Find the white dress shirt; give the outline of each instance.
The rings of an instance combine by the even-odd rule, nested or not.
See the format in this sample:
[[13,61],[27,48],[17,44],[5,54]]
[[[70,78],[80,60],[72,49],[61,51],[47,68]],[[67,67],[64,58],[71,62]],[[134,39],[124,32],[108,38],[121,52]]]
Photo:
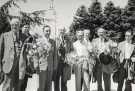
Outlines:
[[90,40],[84,38],[84,43],[87,48],[89,52],[92,52],[93,48],[93,46],[91,42],[90,41]]
[[125,45],[125,49],[124,56],[125,54],[125,59],[129,59],[131,55],[130,53],[131,49],[131,47],[130,43],[126,42]]
[[77,56],[81,56],[79,57],[84,56],[88,57],[89,56],[89,52],[86,46],[84,45],[86,44],[81,43],[78,39],[73,45],[74,48],[76,52]]
[[111,51],[109,49],[109,42],[105,42],[103,38],[103,40],[100,39],[100,37],[96,43],[96,49],[98,53],[98,57],[102,52],[108,51],[107,52]]

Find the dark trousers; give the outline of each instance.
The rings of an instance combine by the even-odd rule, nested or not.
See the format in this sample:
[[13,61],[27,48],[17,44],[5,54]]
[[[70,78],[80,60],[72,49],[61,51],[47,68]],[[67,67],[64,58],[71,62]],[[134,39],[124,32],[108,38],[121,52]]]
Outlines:
[[[125,59],[123,60],[123,63],[120,64],[120,68],[119,68],[120,71],[119,71],[120,73],[119,73],[118,88],[117,88],[117,91],[122,91],[123,85],[124,84],[124,81],[127,78],[128,75],[128,72],[127,72],[128,68],[126,69],[124,68],[124,65],[125,65],[126,61],[128,61]],[[131,81],[130,80],[126,80],[126,83],[125,83],[125,90],[124,91],[132,91]],[[130,59],[129,59],[130,60]],[[130,62],[130,61],[129,62]],[[128,65],[128,64],[127,64]]]
[[47,70],[45,71],[40,71],[39,74],[39,91],[50,91],[51,90],[52,82],[52,72]]
[[20,91],[18,90],[19,84],[18,86],[19,82],[19,71],[18,66],[9,74],[5,74],[5,76],[3,86],[2,91]]
[[76,65],[75,66],[75,81],[76,87],[76,91],[81,91],[82,90],[83,80],[83,75],[82,68],[80,66]]
[[118,84],[117,91],[122,91],[123,86],[125,77],[125,75],[126,71],[123,67],[122,65],[119,70],[121,70],[119,72],[119,76],[120,76],[118,80]]
[[98,90],[99,91],[103,91],[102,84],[102,75],[103,77],[104,84],[105,88],[105,91],[111,91],[111,74],[108,74],[104,72],[102,72],[102,65],[100,63],[97,67],[97,75],[96,73],[97,77],[96,76],[97,80],[97,84],[98,88],[97,86]]
[[[125,86],[125,90],[123,91],[132,91],[131,81],[130,80],[126,80]],[[122,79],[118,82],[118,86],[117,91],[122,91],[123,86],[124,82],[124,79]]]
[[[117,91],[122,91],[123,86],[125,78],[126,78],[126,70],[123,68],[121,68],[120,71],[120,76],[118,82],[118,84]],[[131,81],[130,80],[126,80],[125,86],[125,90],[123,91],[132,91]]]
[[[54,80],[54,84],[55,88],[54,86],[54,91],[60,91],[60,87],[61,87],[61,91],[67,91],[67,80],[64,79],[64,65],[66,64],[62,63],[60,63],[59,62],[57,71],[56,75],[56,79]],[[61,78],[61,84],[60,85],[62,86],[59,86],[60,80],[60,76]]]
[[28,74],[27,76],[26,74],[23,80],[19,80],[19,91],[25,91],[27,87],[28,78]]

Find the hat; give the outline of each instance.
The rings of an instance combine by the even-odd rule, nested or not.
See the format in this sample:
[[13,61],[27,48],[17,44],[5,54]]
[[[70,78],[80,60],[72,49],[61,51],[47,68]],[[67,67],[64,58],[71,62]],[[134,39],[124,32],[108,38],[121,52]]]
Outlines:
[[106,55],[103,53],[102,52],[99,56],[100,62],[105,65],[106,65],[110,64],[113,60],[113,58],[109,55],[108,54]]

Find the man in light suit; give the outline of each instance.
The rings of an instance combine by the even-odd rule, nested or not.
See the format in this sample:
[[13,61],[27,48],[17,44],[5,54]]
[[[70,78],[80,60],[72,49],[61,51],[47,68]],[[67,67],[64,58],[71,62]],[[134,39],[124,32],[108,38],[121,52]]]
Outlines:
[[[103,91],[102,84],[102,75],[103,77],[103,78],[105,86],[105,91],[110,91],[111,89],[111,74],[107,72],[106,72],[102,69],[108,70],[107,65],[102,64],[100,58],[99,57],[101,53],[108,54],[109,54],[110,50],[109,45],[110,45],[108,41],[106,39],[106,35],[105,37],[106,33],[106,30],[102,28],[99,28],[97,31],[97,33],[99,37],[99,38],[94,39],[93,41],[94,51],[97,55],[96,66],[96,75],[97,85],[98,91]],[[110,60],[105,60],[108,61]]]
[[[76,86],[75,84],[76,88],[76,91],[81,91],[82,90],[83,80],[83,74],[81,65],[78,65],[76,63],[74,68],[75,70],[75,82]],[[80,55],[85,52],[82,52],[83,50],[79,52],[80,46],[81,48],[81,43],[83,42],[84,34],[82,30],[77,30],[79,31],[76,31],[77,40],[73,43],[73,48],[76,54],[79,55],[80,52]],[[83,47],[84,47],[84,46],[83,45]]]
[[84,41],[84,31],[80,29],[76,31],[77,40],[73,43],[73,47],[75,55],[76,55],[75,70],[75,77],[76,83],[75,81],[76,85],[76,91],[81,91],[82,89],[83,82],[84,82],[85,90],[85,91],[89,91],[89,85],[88,87],[89,83],[89,80],[87,72],[89,70],[89,66],[88,68],[87,64],[90,60],[89,61],[91,49],[89,44],[89,46],[86,44],[89,42]]
[[19,29],[20,23],[19,19],[12,19],[10,23],[11,25],[11,31],[5,33],[1,35],[0,42],[0,71],[3,71],[5,73],[5,77],[3,85],[3,87],[2,91],[18,91],[19,74],[19,57],[21,49],[21,47],[22,45],[20,40],[19,39],[20,35],[19,37]]
[[126,79],[125,90],[126,91],[132,91],[131,82],[130,75],[128,73],[128,67],[131,62],[132,62],[131,58],[133,54],[135,46],[134,48],[134,44],[133,46],[132,41],[133,33],[131,31],[127,31],[125,34],[125,41],[121,42],[118,44],[118,48],[120,52],[120,71],[119,76],[120,76],[118,80],[118,86],[117,91],[124,91],[122,89],[123,87],[124,79]]

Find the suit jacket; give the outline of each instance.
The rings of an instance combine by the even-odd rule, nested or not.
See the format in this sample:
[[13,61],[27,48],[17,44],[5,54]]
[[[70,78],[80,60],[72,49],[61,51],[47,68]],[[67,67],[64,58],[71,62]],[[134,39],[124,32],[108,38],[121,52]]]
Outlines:
[[[99,54],[105,51],[106,50],[108,52],[110,52],[110,45],[111,45],[109,41],[104,40],[104,44],[102,45],[101,46],[101,42],[100,38],[97,38],[92,41],[92,42],[94,50],[94,52],[98,54],[99,57]],[[102,50],[101,51],[101,49],[102,49]]]
[[26,72],[27,68],[28,62],[28,56],[27,58],[28,54],[28,50],[29,46],[28,45],[30,42],[31,44],[34,38],[31,36],[29,36],[29,37],[25,39],[23,44],[22,47],[20,55],[19,64],[19,79],[23,79],[27,71]]
[[[65,63],[64,63],[67,52],[68,54],[72,49],[72,44],[70,40],[69,40],[65,42],[65,46],[63,46],[64,50],[61,51],[66,55],[62,55],[64,56],[63,58],[60,54],[59,56],[59,50],[61,46],[62,41],[59,37],[57,38],[56,39],[56,58],[57,62],[56,60],[57,64],[56,63],[57,67],[57,69],[56,73],[58,70],[58,64],[61,62],[63,62],[63,68],[64,66],[63,71],[64,82],[65,81],[70,80],[71,76],[71,66],[69,64]],[[61,59],[61,57],[62,57],[62,58]],[[57,78],[56,77],[56,79],[57,79]]]
[[55,70],[56,69],[55,65],[56,67],[56,63],[55,60],[56,62],[55,57],[55,48],[56,50],[55,46],[56,48],[55,41],[53,39],[49,39],[49,41],[51,45],[51,51],[50,49],[49,54],[46,60],[47,60],[48,64],[48,70],[51,71]]
[[56,55],[57,59],[56,57],[57,63],[57,67],[60,60],[59,49],[61,45],[62,42],[60,38],[58,38],[60,37],[56,38]]
[[8,74],[9,72],[10,74],[11,70],[13,70],[13,68],[17,66],[17,61],[18,61],[15,57],[15,48],[14,41],[15,41],[13,36],[13,32],[11,31],[6,33],[5,33],[1,35],[0,42],[0,64],[1,62],[0,66],[0,70],[3,70],[3,72]]
[[[111,55],[111,50],[114,45],[114,42],[110,40],[107,41],[104,41],[106,43],[103,46],[100,45],[100,43],[101,42],[99,38],[97,38],[93,40],[94,52],[95,52],[95,54],[97,54],[98,56],[97,56],[97,64],[102,67],[101,68],[103,72],[110,74],[113,72],[114,69],[113,65],[111,64],[111,61],[109,60],[110,61],[109,64],[106,65],[101,63],[100,64],[99,56],[102,52],[105,52],[105,50],[107,50],[108,53],[109,53],[109,55]],[[103,50],[100,50],[100,48],[104,47]],[[104,50],[104,49],[106,49]],[[101,47],[100,46],[101,46]],[[100,51],[99,51],[100,50]],[[108,60],[107,61],[108,61]]]
[[[61,59],[61,55],[59,55],[59,50],[61,46],[62,40],[60,38],[61,37],[56,38],[56,45],[57,59],[58,64]],[[70,40],[69,40],[65,42],[66,45],[62,47],[64,48],[63,52],[65,52],[65,54],[70,52],[73,48],[72,44]]]
[[[120,55],[119,60],[120,58],[120,63],[123,62],[125,55],[124,56],[125,52],[125,47],[126,41],[122,41],[124,42],[120,42],[118,45],[118,50],[120,51]],[[128,45],[130,46],[130,51],[129,52],[130,56],[131,56],[133,52],[135,47],[134,46],[133,44]]]

